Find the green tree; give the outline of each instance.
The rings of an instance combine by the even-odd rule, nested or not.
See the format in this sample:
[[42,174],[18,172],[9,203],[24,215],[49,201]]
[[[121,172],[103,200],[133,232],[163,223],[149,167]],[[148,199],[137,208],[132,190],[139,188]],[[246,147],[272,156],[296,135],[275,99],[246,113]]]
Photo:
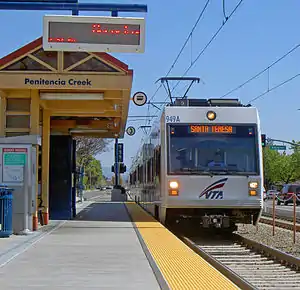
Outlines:
[[76,162],[78,166],[82,166],[86,167],[89,163],[93,161],[94,156],[98,154],[106,151],[108,145],[111,141],[107,139],[98,138],[80,137],[75,137],[76,143]]
[[[272,150],[268,147],[264,148],[263,154],[264,160],[264,171],[265,183],[266,189],[269,189],[271,184],[281,184],[286,183],[293,182],[300,179],[300,146],[292,146],[290,150],[293,150],[292,154],[286,154],[285,152],[281,154],[275,150]],[[298,143],[293,141],[293,143],[300,144],[298,141]]]
[[93,157],[91,156],[89,156],[89,162],[85,167],[85,174],[83,182],[86,188],[95,188],[95,187],[103,184],[104,182],[102,171],[101,162]]
[[277,182],[278,178],[278,166],[280,154],[276,151],[275,150],[271,150],[269,147],[265,147],[263,151],[263,161],[264,173],[265,185],[266,189],[270,188],[271,185]]
[[295,168],[293,162],[293,157],[292,155],[288,155],[284,152],[281,156],[280,154],[279,157],[276,161],[277,161],[276,164],[278,175],[278,180],[276,180],[280,183],[288,183],[294,181],[295,181]]
[[292,142],[296,144],[297,144],[297,146],[293,146],[293,144],[290,149],[293,150],[292,159],[293,164],[295,171],[295,177],[298,181],[300,178],[300,144],[299,140],[298,142],[293,140]]

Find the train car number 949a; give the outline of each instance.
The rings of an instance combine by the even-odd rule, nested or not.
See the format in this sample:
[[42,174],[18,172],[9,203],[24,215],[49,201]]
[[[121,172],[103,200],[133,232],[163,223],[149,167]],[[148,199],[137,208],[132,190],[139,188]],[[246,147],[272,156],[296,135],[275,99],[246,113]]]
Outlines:
[[173,123],[180,122],[180,120],[179,116],[166,116],[166,122],[169,123]]

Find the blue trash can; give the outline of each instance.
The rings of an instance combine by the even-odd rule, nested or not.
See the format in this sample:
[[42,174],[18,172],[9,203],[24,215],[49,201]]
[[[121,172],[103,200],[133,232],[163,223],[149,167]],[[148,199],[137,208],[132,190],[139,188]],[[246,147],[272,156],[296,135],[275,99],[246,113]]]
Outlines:
[[0,185],[0,238],[7,237],[8,237],[13,234],[12,221],[12,206],[13,196],[12,192],[13,190],[5,185]]

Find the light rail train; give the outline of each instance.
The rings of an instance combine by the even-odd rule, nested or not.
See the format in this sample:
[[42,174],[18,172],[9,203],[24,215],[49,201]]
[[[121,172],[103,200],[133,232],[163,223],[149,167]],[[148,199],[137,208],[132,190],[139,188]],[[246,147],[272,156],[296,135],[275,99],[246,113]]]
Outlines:
[[169,226],[177,224],[186,224],[204,228],[215,228],[231,230],[236,230],[236,223],[256,224],[262,211],[263,205],[263,169],[260,122],[258,112],[255,107],[241,105],[238,99],[211,99],[207,100],[193,99],[177,99],[174,103],[164,108],[160,120],[154,124],[149,135],[145,140],[132,165],[129,179],[131,196],[145,209],[161,222]]

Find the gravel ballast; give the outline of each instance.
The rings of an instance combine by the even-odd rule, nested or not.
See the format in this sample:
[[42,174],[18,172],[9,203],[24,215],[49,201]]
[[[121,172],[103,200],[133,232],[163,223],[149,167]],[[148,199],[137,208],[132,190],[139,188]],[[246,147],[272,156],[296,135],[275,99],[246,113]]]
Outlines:
[[273,229],[272,231],[272,226],[264,224],[259,224],[257,227],[252,225],[245,225],[239,224],[236,233],[244,237],[251,239],[255,241],[277,249],[300,258],[300,234],[298,231],[296,234],[296,244],[293,243],[293,231],[284,229],[277,227],[275,229],[275,236],[272,235]]

